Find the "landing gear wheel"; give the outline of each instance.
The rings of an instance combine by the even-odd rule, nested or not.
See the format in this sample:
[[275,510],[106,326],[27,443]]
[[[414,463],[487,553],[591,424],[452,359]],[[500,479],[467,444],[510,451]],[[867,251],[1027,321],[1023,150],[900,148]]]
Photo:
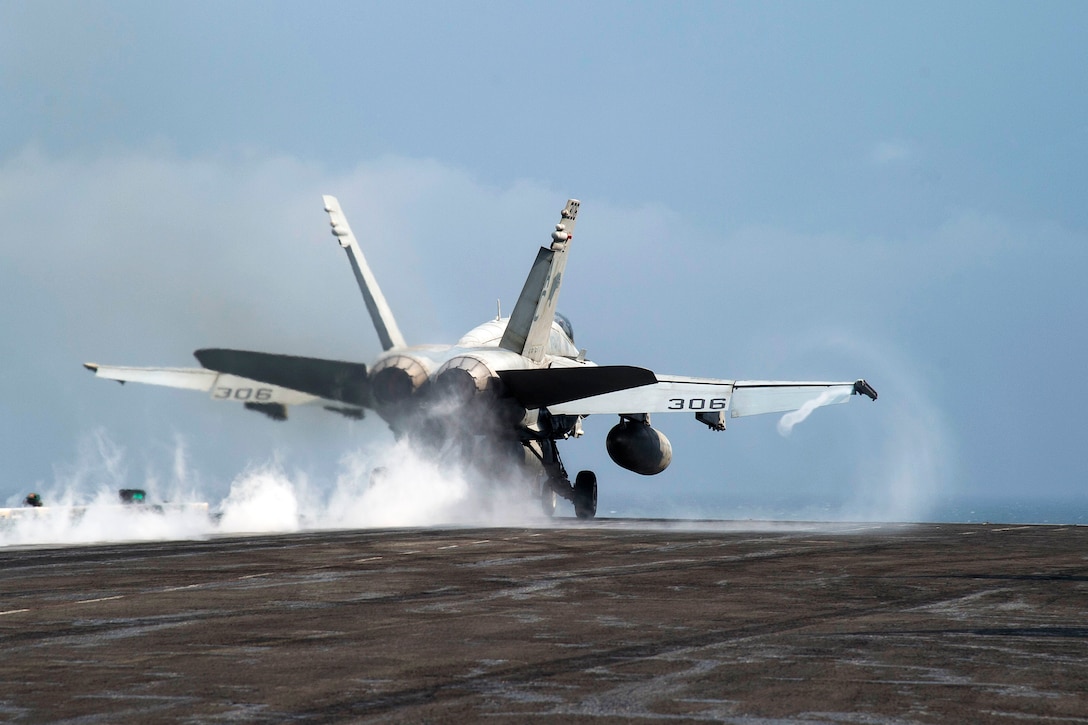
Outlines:
[[597,509],[597,482],[595,474],[591,471],[580,471],[576,477],[573,489],[573,500],[576,516],[580,519],[590,519],[595,517]]
[[552,517],[556,511],[557,499],[557,495],[554,489],[549,485],[545,483],[542,489],[540,497],[542,511],[546,517]]

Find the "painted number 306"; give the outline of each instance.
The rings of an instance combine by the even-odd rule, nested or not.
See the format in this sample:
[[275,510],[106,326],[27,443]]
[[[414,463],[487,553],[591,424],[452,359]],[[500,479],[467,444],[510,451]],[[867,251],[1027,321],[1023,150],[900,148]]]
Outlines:
[[213,396],[214,399],[223,400],[253,401],[262,402],[271,401],[273,390],[269,388],[260,388],[240,387],[236,388],[224,387],[217,387]]
[[668,410],[690,410],[694,411],[711,410],[723,410],[727,408],[728,402],[728,398],[710,398],[712,399],[698,398],[685,399],[679,398],[669,399]]

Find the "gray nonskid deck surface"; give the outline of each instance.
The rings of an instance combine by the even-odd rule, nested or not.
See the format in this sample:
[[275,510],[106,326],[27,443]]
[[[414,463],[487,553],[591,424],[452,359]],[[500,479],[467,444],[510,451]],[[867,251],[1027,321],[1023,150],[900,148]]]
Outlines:
[[602,521],[537,529],[443,529],[331,532],[179,542],[0,551],[0,721],[140,722],[548,721],[567,722],[673,721],[891,723],[920,722],[1088,722],[1088,528],[1051,526],[700,523],[683,526]]

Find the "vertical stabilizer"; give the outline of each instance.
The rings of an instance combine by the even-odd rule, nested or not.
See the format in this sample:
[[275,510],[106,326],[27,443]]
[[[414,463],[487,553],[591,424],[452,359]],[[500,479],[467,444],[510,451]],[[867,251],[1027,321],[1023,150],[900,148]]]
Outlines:
[[333,234],[337,239],[341,247],[345,249],[374,325],[384,350],[405,347],[406,343],[397,325],[390,308],[376,280],[367,263],[337,199],[332,196],[323,196],[325,210],[329,215]]
[[520,296],[512,313],[500,346],[523,355],[536,362],[542,362],[550,335],[568,250],[573,235],[580,204],[578,200],[570,199],[562,212],[561,219],[552,233],[552,242],[549,248],[541,248],[531,268]]

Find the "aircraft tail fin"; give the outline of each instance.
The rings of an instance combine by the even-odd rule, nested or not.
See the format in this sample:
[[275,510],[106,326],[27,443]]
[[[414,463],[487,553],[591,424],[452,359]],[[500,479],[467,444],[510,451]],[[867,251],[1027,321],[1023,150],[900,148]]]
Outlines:
[[552,327],[562,276],[580,205],[578,200],[570,199],[563,210],[560,221],[552,233],[552,242],[549,248],[541,248],[531,268],[500,343],[500,347],[516,352],[538,363],[543,359]]
[[384,350],[406,347],[406,343],[397,325],[390,308],[374,276],[369,267],[336,197],[324,194],[323,198],[325,211],[329,214],[332,233],[337,239],[341,247],[345,249],[361,292]]

